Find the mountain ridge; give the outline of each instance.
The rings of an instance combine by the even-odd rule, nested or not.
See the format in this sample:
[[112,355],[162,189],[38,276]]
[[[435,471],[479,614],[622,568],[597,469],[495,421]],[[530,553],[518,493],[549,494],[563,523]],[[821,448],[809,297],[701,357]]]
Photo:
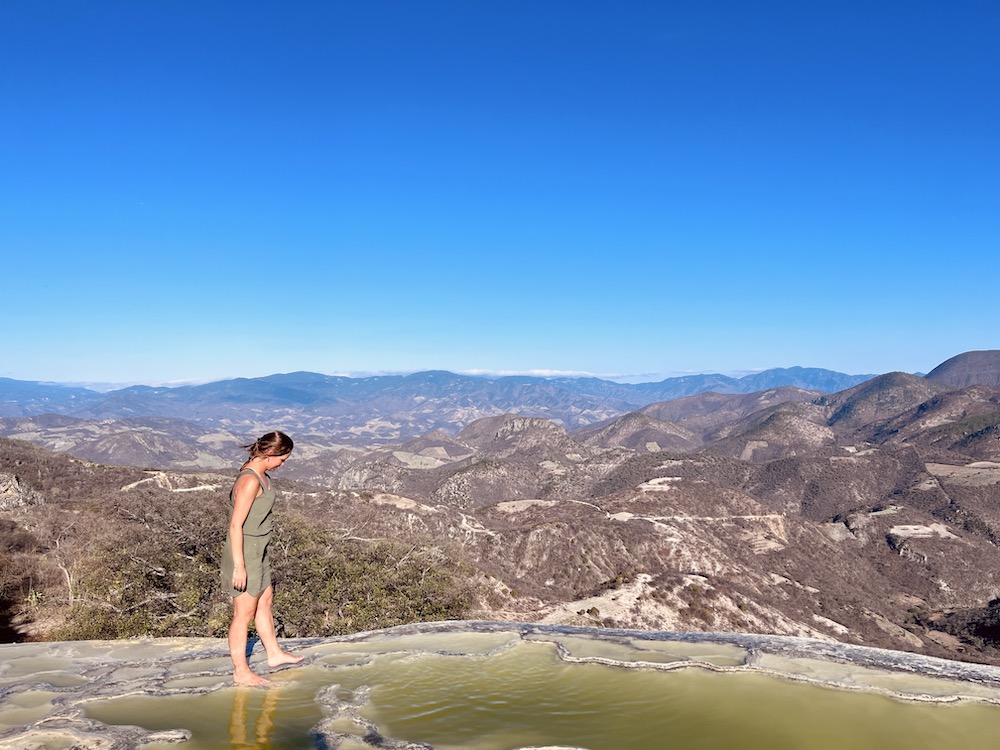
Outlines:
[[40,382],[0,379],[0,418],[20,418],[54,414],[88,420],[114,420],[164,417],[197,423],[208,429],[224,429],[249,438],[263,426],[322,438],[331,444],[363,448],[411,439],[435,429],[456,431],[478,419],[512,412],[551,419],[571,430],[603,423],[647,405],[713,389],[728,393],[750,392],[763,382],[817,383],[817,392],[834,384],[853,385],[872,378],[868,375],[853,376],[814,368],[789,368],[759,373],[739,379],[722,376],[689,376],[642,384],[623,384],[597,378],[514,376],[491,378],[433,370],[408,374],[353,378],[301,371],[172,387],[140,385],[104,392]]
[[[302,479],[327,486],[368,451],[409,442],[440,429],[453,438],[476,421],[511,414],[550,420],[570,432],[591,431],[579,437],[583,444],[636,449],[690,451],[719,440],[734,438],[722,452],[765,460],[782,454],[790,442],[777,434],[783,424],[804,439],[808,433],[822,442],[822,427],[809,427],[808,420],[818,420],[816,408],[806,420],[785,410],[768,425],[753,427],[773,436],[766,449],[763,436],[740,443],[738,420],[785,402],[839,405],[835,421],[845,420],[842,431],[874,419],[875,412],[851,416],[856,408],[915,407],[928,395],[948,389],[948,385],[904,372],[873,376],[848,376],[817,368],[778,368],[728,381],[730,390],[768,385],[768,389],[748,393],[708,391],[657,401],[648,399],[709,386],[723,387],[719,376],[686,376],[648,384],[625,385],[595,378],[512,376],[491,379],[436,370],[400,375],[353,378],[302,371],[189,386],[134,386],[106,393],[0,378],[0,435],[29,440],[43,446],[102,463],[181,469],[217,469],[238,459],[238,447],[265,429],[281,429],[295,436]],[[801,388],[811,383],[826,387],[846,383],[848,388],[832,393]],[[426,463],[435,457],[422,455],[407,460]],[[962,366],[963,354],[948,360]],[[642,411],[646,421],[630,415]]]
[[[404,375],[382,375],[353,378],[307,371],[296,371],[251,378],[242,377],[223,379],[195,385],[162,386],[134,385],[108,390],[99,390],[48,381],[35,381],[0,378],[0,407],[13,395],[23,399],[47,398],[58,404],[71,398],[90,403],[125,395],[142,397],[189,394],[203,400],[205,395],[218,396],[224,393],[258,395],[284,392],[288,397],[317,396],[321,393],[334,395],[346,389],[354,393],[342,395],[366,395],[385,390],[407,392],[407,386],[420,385],[491,383],[506,386],[535,386],[549,384],[584,395],[599,395],[603,397],[663,400],[714,390],[720,393],[747,393],[785,385],[826,392],[838,391],[872,378],[878,374],[851,375],[824,369],[795,366],[788,368],[775,368],[737,378],[718,374],[702,374],[672,377],[661,380],[630,384],[594,377],[541,376],[519,375],[501,376],[463,375],[444,370],[419,371]],[[267,386],[258,392],[259,385]]]

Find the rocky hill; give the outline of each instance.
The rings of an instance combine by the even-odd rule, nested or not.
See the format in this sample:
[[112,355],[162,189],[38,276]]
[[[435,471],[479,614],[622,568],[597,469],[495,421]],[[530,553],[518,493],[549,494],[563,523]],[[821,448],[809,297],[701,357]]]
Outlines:
[[647,405],[640,411],[644,414],[680,425],[696,434],[702,439],[708,433],[744,417],[783,403],[810,403],[823,394],[818,391],[811,391],[789,386],[744,394],[727,394],[708,392],[684,398]]
[[619,447],[640,451],[655,451],[666,450],[684,452],[696,449],[702,443],[700,436],[690,430],[671,422],[658,419],[643,412],[631,412],[601,426],[578,431],[576,436],[583,444],[608,448]]
[[1000,387],[1000,350],[983,350],[966,352],[955,356],[940,364],[927,374],[927,379],[949,387],[956,388],[979,384],[995,387]]

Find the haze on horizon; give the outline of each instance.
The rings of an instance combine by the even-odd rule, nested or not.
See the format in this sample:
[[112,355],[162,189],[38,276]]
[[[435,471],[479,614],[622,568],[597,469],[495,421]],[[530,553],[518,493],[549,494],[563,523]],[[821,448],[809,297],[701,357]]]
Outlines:
[[709,0],[705,3],[433,0],[423,3],[153,3],[14,1],[0,7],[0,96],[0,236],[7,316],[0,377],[56,382],[125,383],[199,382],[304,370],[329,374],[400,373],[436,369],[465,373],[546,372],[650,382],[685,373],[733,374],[800,365],[847,373],[922,372],[963,351],[998,348],[994,273],[1000,230],[999,102],[989,94],[1000,71],[1000,6],[980,0],[959,4]]
[[[634,374],[630,375],[528,370],[530,371],[456,371],[453,374],[492,379],[523,376],[545,378],[597,378],[615,382],[635,384],[639,383],[658,382],[666,379],[703,374],[722,375],[738,379],[761,371],[742,371],[702,373],[687,372]],[[150,379],[142,381],[122,382],[100,381],[35,381],[47,384],[86,388],[98,391],[109,391],[139,385],[155,387],[178,387],[204,385],[208,383],[247,377],[263,377],[270,375],[286,373],[263,373],[258,376],[235,375],[230,377],[199,380],[187,380],[165,381]],[[401,372],[333,372],[317,374],[333,377],[364,378],[388,376],[406,376],[429,370],[418,370]],[[882,373],[843,373],[849,375],[874,375]],[[432,368],[439,372],[441,368]]]

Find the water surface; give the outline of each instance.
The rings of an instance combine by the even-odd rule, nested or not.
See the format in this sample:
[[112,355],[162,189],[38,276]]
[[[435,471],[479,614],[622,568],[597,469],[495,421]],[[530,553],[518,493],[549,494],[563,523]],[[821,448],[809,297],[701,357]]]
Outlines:
[[[151,729],[187,728],[193,735],[183,750],[216,750],[223,747],[287,750],[314,748],[323,741],[345,748],[371,747],[377,733],[390,748],[393,740],[423,743],[439,750],[506,750],[547,745],[602,750],[696,749],[793,750],[995,748],[1000,724],[999,706],[974,702],[946,704],[900,699],[867,691],[820,686],[753,672],[712,671],[711,667],[731,667],[735,652],[717,644],[702,644],[704,668],[662,669],[652,665],[692,659],[690,644],[663,647],[636,651],[627,643],[607,644],[581,639],[511,639],[509,635],[469,639],[437,634],[420,642],[388,641],[316,649],[309,665],[274,673],[275,686],[266,690],[226,687],[203,695],[119,698],[87,704],[86,714],[108,724],[135,724]],[[150,750],[178,750],[178,744],[150,744]]]

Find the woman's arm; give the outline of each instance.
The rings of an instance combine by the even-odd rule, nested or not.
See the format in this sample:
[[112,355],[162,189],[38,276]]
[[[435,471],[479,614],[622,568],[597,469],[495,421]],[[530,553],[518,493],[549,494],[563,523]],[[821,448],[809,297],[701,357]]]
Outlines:
[[237,479],[233,492],[234,505],[229,527],[229,531],[234,567],[232,583],[234,589],[242,591],[246,589],[247,583],[247,573],[243,548],[243,525],[249,513],[254,500],[259,492],[260,484],[256,477],[249,474],[244,474]]

